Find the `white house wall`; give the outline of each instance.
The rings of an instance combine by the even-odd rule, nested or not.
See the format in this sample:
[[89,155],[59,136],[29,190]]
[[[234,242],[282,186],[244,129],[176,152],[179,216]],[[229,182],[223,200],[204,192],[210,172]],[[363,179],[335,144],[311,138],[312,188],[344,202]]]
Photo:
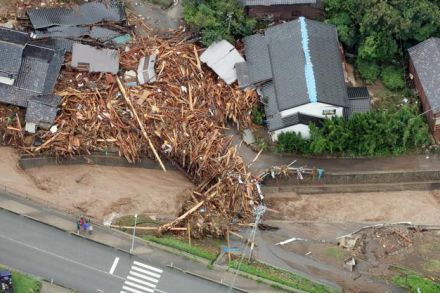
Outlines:
[[323,112],[325,110],[335,110],[335,116],[340,117],[344,116],[343,115],[343,107],[340,107],[327,104],[318,102],[314,103],[310,103],[293,108],[286,110],[280,112],[282,118],[283,117],[284,117],[292,115],[298,112],[307,115],[322,118],[329,118],[332,116],[325,116]]
[[309,126],[304,124],[297,124],[282,129],[276,130],[271,133],[272,139],[273,141],[277,141],[278,137],[278,135],[284,132],[295,132],[298,134],[300,133],[303,138],[310,138],[310,133]]

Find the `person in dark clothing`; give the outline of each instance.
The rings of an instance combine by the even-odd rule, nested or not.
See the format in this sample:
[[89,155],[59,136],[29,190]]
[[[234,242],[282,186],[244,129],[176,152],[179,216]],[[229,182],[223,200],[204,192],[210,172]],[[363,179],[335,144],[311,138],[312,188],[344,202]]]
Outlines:
[[77,226],[77,234],[81,233],[80,232],[81,225],[79,220],[76,222]]

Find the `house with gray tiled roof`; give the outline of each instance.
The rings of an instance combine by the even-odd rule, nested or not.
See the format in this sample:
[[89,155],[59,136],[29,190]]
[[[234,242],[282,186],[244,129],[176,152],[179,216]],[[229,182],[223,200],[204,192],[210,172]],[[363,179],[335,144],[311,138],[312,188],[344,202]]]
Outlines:
[[33,132],[39,127],[49,128],[52,124],[56,115],[60,98],[53,95],[52,93],[60,71],[64,58],[64,51],[57,51],[53,49],[30,43],[30,36],[26,33],[5,28],[0,28],[0,103],[9,104],[25,108],[27,109],[26,118],[26,130]]
[[325,118],[338,117],[346,117],[355,112],[367,112],[370,108],[370,101],[367,89],[360,88],[347,91],[343,69],[343,60],[335,26],[307,19],[302,17],[297,20],[270,27],[263,33],[244,38],[246,62],[236,64],[239,86],[243,88],[256,87],[264,103],[268,128],[273,140],[277,140],[278,135],[283,132],[299,132],[304,137],[309,137],[309,122],[317,124]]
[[304,16],[311,19],[318,19],[323,17],[323,0],[240,0],[248,15],[259,18],[268,18],[278,20],[290,20],[298,18],[300,16]]
[[438,143],[440,140],[440,38],[435,38],[433,37],[409,49],[410,61],[409,70],[412,75],[421,101],[423,106],[423,110],[425,114],[432,133]]

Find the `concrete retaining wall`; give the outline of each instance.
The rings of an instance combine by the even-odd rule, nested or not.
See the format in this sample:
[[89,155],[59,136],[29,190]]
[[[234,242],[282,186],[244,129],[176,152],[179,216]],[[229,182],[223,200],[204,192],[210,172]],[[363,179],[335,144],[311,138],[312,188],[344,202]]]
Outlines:
[[[86,156],[76,156],[72,158],[59,158],[43,156],[22,156],[19,161],[19,166],[23,169],[27,169],[46,166],[69,165],[87,164],[94,165],[98,165],[120,167],[129,167],[151,169],[161,169],[160,165],[153,160],[147,158],[143,159],[139,162],[134,163],[130,163],[124,158],[120,157],[116,154],[103,155],[101,154],[93,154]],[[176,166],[175,166],[167,162],[163,162],[168,170],[177,170]]]
[[352,184],[334,185],[330,184],[326,185],[296,185],[274,186],[264,186],[262,189],[263,193],[269,198],[278,197],[286,197],[282,193],[295,192],[299,194],[315,194],[338,193],[348,193],[371,192],[403,191],[412,190],[431,190],[440,189],[440,181],[436,182],[420,182],[398,183],[362,184]]
[[321,180],[307,176],[302,180],[298,180],[296,175],[292,175],[288,177],[266,178],[264,183],[263,192],[267,194],[282,192],[294,192],[302,194],[339,193],[373,192],[392,191],[415,190],[429,190],[440,189],[440,170],[422,171],[410,171],[401,170],[397,171],[374,171],[358,173],[331,173],[325,174]]
[[409,171],[401,170],[397,171],[378,171],[351,173],[330,173],[324,174],[324,178],[318,181],[317,177],[314,179],[307,175],[305,176],[304,180],[298,180],[295,174],[287,177],[278,177],[274,179],[268,176],[263,184],[270,186],[303,185],[330,184],[362,184],[385,183],[396,183],[417,182],[440,181],[440,170]]

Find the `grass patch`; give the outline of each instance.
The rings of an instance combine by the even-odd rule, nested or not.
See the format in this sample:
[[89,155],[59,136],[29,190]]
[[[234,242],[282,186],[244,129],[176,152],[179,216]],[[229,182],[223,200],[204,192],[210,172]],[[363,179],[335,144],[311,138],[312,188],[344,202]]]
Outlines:
[[180,250],[199,257],[203,258],[212,262],[216,259],[217,255],[213,253],[203,249],[197,246],[193,245],[190,246],[188,243],[181,241],[169,236],[159,237],[148,235],[143,237],[145,238],[144,239],[160,244]]
[[[12,282],[13,280],[14,293],[36,293],[40,292],[42,284],[41,281],[38,280],[25,274],[13,271],[12,270],[13,277]],[[9,270],[3,267],[0,267],[0,271]]]
[[430,259],[430,260],[426,262],[423,266],[423,268],[427,271],[431,272],[440,273],[440,261],[436,259]]
[[411,273],[407,274],[402,274],[394,276],[392,280],[395,285],[408,289],[411,292],[417,293],[420,288],[420,292],[424,292],[428,293],[435,292],[440,292],[440,284],[436,283],[429,279],[428,279],[416,274]]
[[[244,261],[240,266],[239,270],[247,273],[253,275],[296,289],[299,289],[311,293],[328,293],[339,292],[338,290],[319,283],[314,282],[308,279],[293,273],[279,269],[258,262],[254,262],[251,264]],[[233,261],[229,263],[229,267],[236,269],[238,269],[238,261]]]
[[345,254],[343,250],[337,247],[334,247],[330,246],[332,247],[327,247],[325,250],[325,254],[329,256],[334,258],[339,261],[343,261],[345,258]]

